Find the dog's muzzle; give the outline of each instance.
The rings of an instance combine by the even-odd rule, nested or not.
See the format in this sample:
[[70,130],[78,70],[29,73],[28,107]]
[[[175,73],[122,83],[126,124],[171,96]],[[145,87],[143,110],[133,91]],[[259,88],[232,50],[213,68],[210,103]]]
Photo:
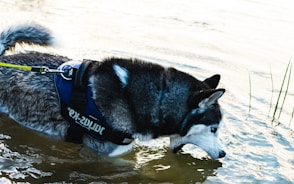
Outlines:
[[[180,151],[184,145],[185,144],[183,144],[179,146],[174,148],[172,151],[174,153],[176,153]],[[223,150],[222,149],[219,153],[218,158],[216,158],[214,159],[222,158],[226,156],[226,152]]]

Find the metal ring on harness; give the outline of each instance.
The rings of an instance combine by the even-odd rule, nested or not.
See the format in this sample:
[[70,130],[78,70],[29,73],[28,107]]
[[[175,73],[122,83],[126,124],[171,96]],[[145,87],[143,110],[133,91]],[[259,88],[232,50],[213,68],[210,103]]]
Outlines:
[[78,61],[71,61],[64,63],[58,67],[58,71],[59,70],[63,71],[63,73],[61,73],[62,78],[66,80],[72,80],[75,72],[73,71],[78,70],[78,69],[82,62]]

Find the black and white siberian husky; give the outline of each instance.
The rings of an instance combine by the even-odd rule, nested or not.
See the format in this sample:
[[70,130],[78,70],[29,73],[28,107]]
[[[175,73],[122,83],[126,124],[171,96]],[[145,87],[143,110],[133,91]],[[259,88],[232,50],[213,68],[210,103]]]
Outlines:
[[[19,70],[7,67],[0,67],[0,100],[1,110],[6,113],[18,123],[30,129],[44,133],[61,139],[85,144],[98,152],[114,156],[123,154],[131,150],[135,139],[148,140],[162,136],[170,136],[170,148],[175,152],[181,149],[184,144],[195,144],[207,152],[211,158],[215,159],[225,157],[225,153],[218,138],[219,126],[222,116],[218,100],[226,90],[216,88],[220,79],[220,75],[213,76],[201,81],[188,74],[172,68],[168,68],[135,59],[108,58],[100,62],[91,61],[75,62],[65,57],[36,52],[23,53],[11,55],[4,55],[6,50],[14,47],[17,42],[22,43],[35,44],[47,46],[52,44],[52,38],[48,29],[36,24],[30,23],[12,27],[2,32],[0,38],[0,62],[16,65],[35,66],[41,66],[59,70],[54,74],[42,74],[38,72]],[[64,91],[57,88],[58,82],[63,87],[70,87]]]

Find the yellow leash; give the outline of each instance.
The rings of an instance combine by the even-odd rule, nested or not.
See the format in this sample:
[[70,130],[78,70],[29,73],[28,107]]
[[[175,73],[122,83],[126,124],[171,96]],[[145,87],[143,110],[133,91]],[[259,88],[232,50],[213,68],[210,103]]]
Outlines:
[[45,66],[27,66],[12,64],[8,63],[0,62],[0,67],[4,67],[11,68],[19,69],[28,71],[37,72],[42,74],[51,73],[64,73],[64,71],[60,70],[51,69]]
[[0,62],[0,66],[3,67],[14,68],[24,70],[31,71],[32,69],[32,67],[30,66],[25,66],[12,64]]

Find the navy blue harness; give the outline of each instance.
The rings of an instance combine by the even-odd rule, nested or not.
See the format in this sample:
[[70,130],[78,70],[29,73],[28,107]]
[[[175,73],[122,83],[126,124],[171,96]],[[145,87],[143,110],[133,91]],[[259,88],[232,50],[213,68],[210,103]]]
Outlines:
[[105,119],[97,107],[92,98],[93,94],[89,84],[89,69],[93,62],[86,60],[82,62],[72,61],[65,63],[58,67],[58,69],[64,71],[65,73],[55,75],[55,80],[57,91],[58,91],[61,108],[61,113],[64,119],[70,123],[70,127],[68,129],[66,139],[68,141],[78,143],[82,143],[82,139],[84,134],[86,134],[100,141],[108,141],[112,142],[116,144],[123,145],[129,144],[133,140],[130,134],[115,130],[108,126]]

